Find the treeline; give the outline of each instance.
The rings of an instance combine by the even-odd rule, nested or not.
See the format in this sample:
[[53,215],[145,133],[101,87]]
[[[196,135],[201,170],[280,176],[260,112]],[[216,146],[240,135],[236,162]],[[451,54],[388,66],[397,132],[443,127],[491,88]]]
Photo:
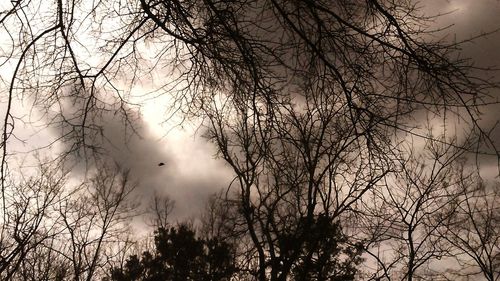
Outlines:
[[[195,223],[189,222],[173,223],[168,219],[174,205],[168,197],[154,196],[146,211],[136,200],[135,189],[137,185],[130,181],[129,173],[116,167],[102,166],[90,178],[80,185],[70,184],[67,174],[58,166],[40,164],[37,174],[10,186],[11,195],[6,197],[6,207],[2,223],[0,274],[2,280],[104,280],[121,281],[146,280],[253,280],[257,274],[254,254],[246,233],[235,224],[240,215],[237,205],[219,195],[208,200],[206,210]],[[362,244],[351,245],[338,222],[334,222],[324,215],[320,215],[311,222],[302,219],[297,229],[293,228],[277,237],[281,248],[280,259],[297,259],[290,275],[296,280],[354,280],[358,266],[363,260],[360,256],[363,251]],[[130,223],[134,217],[150,225],[152,234],[137,234],[137,229]],[[293,251],[299,239],[305,241],[299,254]],[[308,232],[300,230],[310,223]]]
[[[81,185],[71,184],[62,169],[49,165],[40,165],[39,173],[17,183],[13,181],[5,197],[6,207],[3,214],[0,256],[0,277],[4,280],[89,280],[127,281],[138,280],[282,280],[367,280],[424,280],[444,278],[459,280],[484,277],[488,280],[496,280],[499,275],[499,244],[498,187],[481,181],[473,175],[466,176],[451,166],[433,175],[422,164],[406,162],[408,173],[393,179],[393,183],[380,187],[372,201],[358,202],[366,205],[336,218],[331,214],[316,210],[311,219],[298,211],[286,210],[287,217],[278,218],[251,210],[251,218],[260,222],[255,232],[267,237],[269,245],[264,248],[269,257],[264,263],[266,271],[262,278],[258,250],[252,243],[254,238],[244,222],[249,213],[238,202],[224,194],[219,194],[209,199],[205,210],[195,221],[174,223],[168,218],[174,204],[169,198],[155,195],[146,212],[135,200],[134,187],[127,172],[103,166]],[[130,223],[132,217],[147,222],[151,227],[150,234],[139,234]]]

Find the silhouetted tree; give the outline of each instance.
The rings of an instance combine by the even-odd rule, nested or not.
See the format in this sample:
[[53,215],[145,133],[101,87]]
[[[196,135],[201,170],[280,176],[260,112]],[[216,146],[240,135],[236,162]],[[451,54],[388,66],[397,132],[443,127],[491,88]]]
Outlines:
[[40,165],[39,169],[29,177],[18,179],[11,179],[9,192],[3,199],[4,207],[0,224],[0,280],[32,280],[39,277],[53,278],[55,265],[48,260],[42,258],[38,259],[33,259],[40,254],[54,257],[55,253],[50,246],[56,239],[58,232],[57,223],[60,218],[55,210],[64,198],[64,190],[67,179],[67,174],[52,165]]
[[[303,247],[303,252],[300,256],[299,261],[293,269],[293,280],[321,280],[342,281],[354,280],[357,272],[357,267],[362,261],[360,256],[363,251],[363,244],[353,245],[347,245],[348,238],[343,234],[339,224],[331,222],[328,217],[321,215],[314,220],[315,221],[310,229]],[[289,239],[285,237],[286,241],[281,242],[293,244],[295,239]]]
[[186,224],[181,224],[176,227],[164,228],[160,228],[155,231],[155,251],[152,253],[148,251],[143,252],[141,259],[136,255],[130,256],[126,262],[124,268],[113,268],[111,276],[112,280],[120,281],[145,280],[171,280],[175,281],[188,280],[213,281],[220,280],[229,280],[235,274],[236,270],[234,266],[234,254],[230,244],[214,239],[205,240],[197,237],[195,232],[191,227]]
[[[360,264],[364,260],[360,257],[364,250],[363,243],[352,241],[344,233],[339,222],[334,221],[332,217],[322,213],[313,216],[310,222],[306,216],[300,217],[296,221],[291,218],[285,223],[281,222],[273,226],[273,229],[259,229],[259,235],[273,236],[272,252],[269,252],[268,262],[265,266],[271,280],[354,280]],[[242,280],[254,280],[258,275],[259,267],[257,251],[254,247],[241,217],[241,210],[233,207],[238,205],[230,202],[222,197],[215,197],[213,202],[209,206],[207,213],[214,212],[213,214],[207,214],[204,218],[213,223],[208,229],[212,230],[216,229],[219,236],[228,239],[233,239],[237,256],[238,271],[237,276]],[[284,269],[289,266],[289,270]]]
[[367,234],[364,239],[371,242],[367,245],[367,251],[377,266],[377,270],[373,273],[372,278],[391,278],[410,281],[431,278],[443,277],[446,271],[444,267],[438,268],[433,272],[431,264],[451,258],[449,246],[439,233],[449,227],[449,221],[456,210],[450,208],[458,199],[463,191],[459,179],[466,176],[460,168],[465,164],[464,150],[457,147],[466,147],[466,144],[451,146],[444,143],[456,143],[457,139],[436,141],[437,137],[429,139],[418,148],[410,147],[408,151],[402,152],[400,157],[401,161],[396,173],[391,174],[384,185],[379,189],[375,189],[370,192],[373,196],[363,212],[360,232]]
[[60,204],[58,209],[63,227],[61,237],[66,241],[57,247],[58,251],[62,253],[68,266],[68,277],[75,281],[90,281],[100,278],[106,270],[114,252],[121,250],[114,248],[127,238],[129,220],[135,216],[137,203],[129,198],[135,187],[135,183],[130,182],[129,172],[121,170],[118,166],[112,167],[102,166],[93,176],[78,189],[74,191],[73,196],[67,198]]
[[499,213],[500,196],[498,182],[490,183],[481,180],[479,176],[475,175],[468,177],[464,176],[460,178],[458,183],[461,187],[461,193],[459,197],[451,203],[448,209],[453,211],[447,222],[448,227],[440,231],[441,238],[449,242],[451,246],[450,252],[457,261],[461,265],[459,269],[449,273],[456,278],[461,277],[480,278],[478,276],[482,275],[489,281],[493,281],[500,280],[500,211]]
[[167,196],[161,195],[155,192],[149,207],[147,211],[151,217],[151,221],[150,224],[154,227],[159,229],[162,228],[167,228],[169,224],[169,216],[173,209],[175,205],[175,201],[174,201]]
[[78,185],[68,183],[68,174],[57,161],[50,164],[40,164],[28,178],[12,179],[11,194],[5,199],[6,213],[0,225],[2,229],[0,244],[0,279],[25,281],[44,280],[58,281],[67,280],[99,280],[110,262],[114,262],[119,252],[126,248],[128,228],[125,222],[135,214],[133,201],[127,198],[134,186],[128,182],[127,174],[103,166],[98,172]]

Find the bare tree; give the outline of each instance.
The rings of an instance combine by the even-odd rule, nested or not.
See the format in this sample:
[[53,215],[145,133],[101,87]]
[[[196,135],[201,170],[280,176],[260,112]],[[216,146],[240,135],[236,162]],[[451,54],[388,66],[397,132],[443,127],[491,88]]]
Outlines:
[[169,217],[175,205],[175,201],[169,197],[164,195],[160,195],[155,191],[147,211],[151,218],[151,225],[156,228],[162,228],[167,229],[170,224]]
[[5,195],[3,213],[1,224],[0,245],[0,279],[5,280],[18,279],[18,273],[23,267],[25,260],[36,252],[38,252],[58,234],[54,224],[58,218],[54,215],[54,211],[61,199],[61,195],[66,181],[66,174],[48,165],[41,165],[38,172],[28,178],[13,180],[9,186],[9,193]]
[[98,170],[88,183],[79,190],[77,195],[65,201],[60,205],[59,212],[61,216],[64,229],[64,239],[68,239],[65,248],[60,250],[64,255],[70,267],[68,274],[72,280],[93,280],[102,274],[108,268],[113,257],[121,249],[115,249],[126,237],[128,222],[135,215],[136,203],[128,197],[135,188],[135,183],[129,182],[129,176],[127,171],[121,171],[118,167],[112,168],[106,167]]
[[[337,237],[339,249],[328,255],[327,260],[346,250],[354,254],[347,260],[356,265],[356,250],[346,243],[343,250],[341,230],[335,230],[340,219],[344,214],[356,208],[357,204],[392,168],[379,153],[390,156],[390,152],[381,147],[366,148],[368,137],[376,139],[384,136],[371,128],[362,131],[349,121],[349,107],[336,107],[342,98],[329,95],[328,91],[316,91],[317,85],[312,89],[305,86],[303,90],[306,94],[302,104],[282,102],[273,106],[266,115],[260,116],[245,104],[231,112],[223,112],[224,106],[214,108],[220,112],[210,117],[210,130],[207,135],[218,145],[222,157],[228,162],[235,172],[235,198],[228,198],[237,203],[241,221],[234,223],[244,228],[244,232],[252,243],[249,249],[254,252],[248,256],[255,260],[247,263],[256,265],[254,274],[258,280],[287,280],[294,270],[300,272],[302,264],[307,268],[318,255],[316,251],[327,245],[315,244],[309,247],[312,241],[328,241],[327,236]],[[329,274],[337,274],[336,278],[353,278],[353,272],[342,272],[343,269],[350,270],[349,263],[344,267],[340,266]],[[220,118],[227,113],[234,122],[226,125]],[[308,277],[309,273],[298,273],[298,280]],[[321,270],[315,272],[320,275]]]
[[[371,277],[375,280],[379,278],[385,278],[393,280],[415,280],[441,277],[447,272],[443,266],[433,271],[431,266],[441,260],[449,260],[453,256],[450,252],[450,246],[440,233],[449,227],[451,218],[455,215],[456,210],[453,206],[459,199],[463,192],[468,193],[469,189],[464,189],[461,180],[467,177],[464,170],[465,156],[463,148],[467,146],[468,139],[461,145],[457,145],[457,140],[439,141],[429,139],[421,149],[411,148],[409,153],[401,155],[400,168],[387,179],[385,188],[372,190],[373,199],[367,203],[367,211],[361,220],[367,223],[362,225],[370,242],[367,251],[377,265],[377,272]],[[455,146],[446,145],[454,142]]]
[[10,185],[5,207],[5,212],[1,224],[2,230],[0,238],[0,279],[6,280],[95,280],[103,277],[109,268],[119,262],[120,257],[128,255],[126,245],[132,243],[128,237],[128,222],[136,213],[137,204],[129,197],[135,186],[129,182],[127,172],[104,167],[82,184],[76,186],[68,181],[65,169],[54,161],[52,165],[40,164],[36,173]]
[[40,280],[51,280],[58,281],[67,280],[69,272],[69,265],[60,252],[62,244],[57,235],[53,235],[50,239],[47,239],[42,243],[38,245],[24,257],[19,268],[14,275],[13,280],[31,281]]
[[460,269],[455,272],[456,276],[468,276],[475,278],[481,274],[489,281],[500,280],[500,228],[498,210],[499,202],[498,183],[493,184],[489,184],[480,179],[477,175],[473,177],[462,177],[459,182],[462,192],[450,207],[454,209],[454,214],[448,220],[448,227],[441,232],[442,238],[449,242],[452,248],[452,252],[460,265]]

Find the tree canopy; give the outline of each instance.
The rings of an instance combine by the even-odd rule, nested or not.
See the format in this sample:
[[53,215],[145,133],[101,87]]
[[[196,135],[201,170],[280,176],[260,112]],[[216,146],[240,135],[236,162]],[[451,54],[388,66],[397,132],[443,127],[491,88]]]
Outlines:
[[182,224],[177,227],[163,228],[158,228],[155,233],[155,247],[154,252],[144,251],[140,258],[136,255],[132,255],[128,257],[123,268],[117,268],[112,269],[111,280],[117,281],[162,280],[205,280],[209,281],[222,280],[230,280],[236,271],[234,260],[234,254],[231,245],[215,239],[209,239],[207,240],[196,237],[194,230],[186,224]]

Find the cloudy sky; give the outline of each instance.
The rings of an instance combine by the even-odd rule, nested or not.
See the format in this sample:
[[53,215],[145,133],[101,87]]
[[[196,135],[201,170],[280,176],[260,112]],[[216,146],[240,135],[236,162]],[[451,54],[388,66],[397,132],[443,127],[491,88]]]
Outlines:
[[[123,148],[112,153],[124,163],[129,163],[130,167],[139,175],[145,189],[155,188],[163,190],[177,202],[176,207],[178,214],[185,214],[194,215],[204,203],[207,196],[226,186],[231,178],[230,170],[226,167],[222,161],[214,159],[214,147],[206,142],[202,137],[202,132],[196,132],[194,128],[186,125],[184,131],[180,128],[168,128],[177,122],[161,125],[164,107],[168,105],[156,101],[146,104],[143,110],[144,121],[147,126],[143,133],[144,139],[133,139],[134,143],[129,145],[126,155],[122,154]],[[431,14],[452,12],[437,20],[436,25],[447,25],[454,24],[447,32],[447,37],[459,40],[464,40],[482,33],[500,29],[500,0],[434,0],[420,2],[424,12]],[[480,66],[492,67],[496,66],[500,67],[500,32],[464,45],[463,55],[472,58]],[[497,111],[498,107],[490,107],[485,116],[485,124],[491,125],[500,119]],[[485,167],[490,175],[498,172],[495,158]],[[117,141],[121,140],[118,127],[119,123],[109,126],[110,132],[114,131],[113,135],[118,136]],[[156,166],[157,162],[165,161],[166,165],[161,167]],[[500,140],[500,130],[495,136]]]
[[[478,39],[471,43],[464,44],[463,56],[472,58],[476,65],[482,67],[491,67],[500,69],[500,1],[496,0],[482,0],[478,1],[458,0],[456,1],[436,1],[437,9],[444,10],[448,9],[455,12],[443,17],[443,25],[455,24],[450,29],[450,34],[457,37],[457,40],[464,40],[482,33],[489,33],[498,30],[497,32]],[[496,105],[492,105],[484,109],[484,114],[482,122],[486,128],[490,128],[500,121],[500,106]],[[489,157],[482,167],[484,176],[489,177],[495,177],[499,175],[498,159],[495,157]],[[497,149],[500,145],[500,126],[492,131],[492,138],[496,141]],[[500,70],[486,78],[491,78],[500,82]],[[495,90],[492,94],[496,101],[500,101],[500,90]]]
[[[130,168],[135,179],[140,183],[139,192],[144,197],[150,196],[155,190],[167,195],[176,201],[176,207],[173,215],[179,219],[197,215],[203,207],[208,196],[227,186],[232,178],[230,169],[220,160],[215,159],[215,148],[204,140],[202,136],[203,132],[197,129],[196,125],[186,123],[181,128],[174,117],[170,122],[162,123],[165,115],[164,110],[170,102],[165,98],[145,102],[141,109],[141,117],[137,122],[139,136],[131,136],[126,133],[120,119],[111,114],[101,117],[106,141],[102,144],[108,151],[109,157],[125,168]],[[450,13],[443,16],[436,23],[437,27],[453,24],[446,32],[447,38],[463,40],[485,32],[489,32],[500,28],[500,0],[426,0],[419,4],[427,14]],[[500,66],[500,32],[476,40],[464,46],[463,55],[471,57],[480,66]],[[20,137],[26,139],[25,143],[13,142],[11,148],[20,155],[44,144],[48,144],[53,139],[58,137],[58,131],[28,128],[19,123],[16,129]],[[499,107],[491,106],[485,110],[484,122],[490,126],[499,120]],[[483,168],[488,174],[498,173],[495,160]],[[75,169],[74,176],[81,176],[80,169]],[[36,114],[32,112],[31,119],[36,120]],[[500,131],[495,136],[500,142]],[[139,92],[149,90],[138,88]],[[62,147],[54,147],[56,151]],[[166,165],[158,166],[162,162]]]

